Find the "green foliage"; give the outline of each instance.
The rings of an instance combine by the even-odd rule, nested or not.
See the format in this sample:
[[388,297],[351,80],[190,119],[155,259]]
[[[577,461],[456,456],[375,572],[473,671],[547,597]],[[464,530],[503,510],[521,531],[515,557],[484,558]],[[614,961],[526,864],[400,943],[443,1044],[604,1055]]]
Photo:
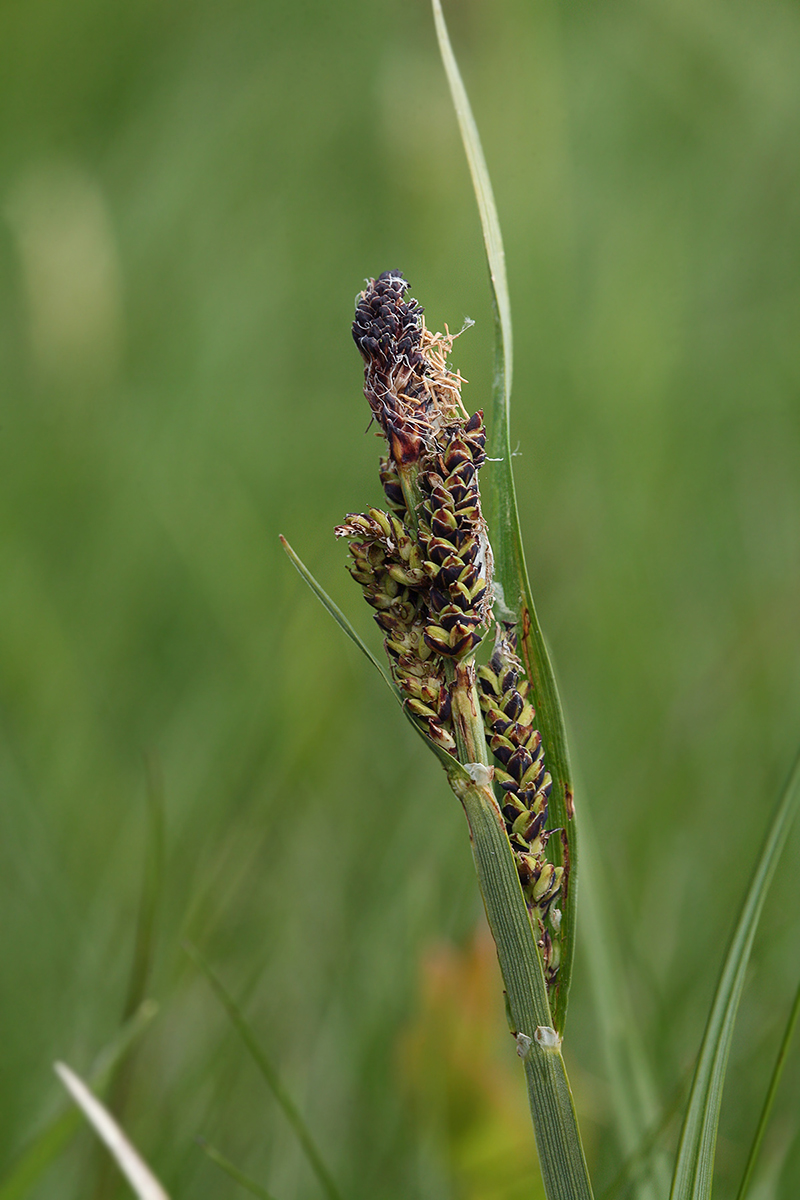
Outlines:
[[800,1016],[800,986],[798,986],[786,1025],[757,1125],[737,1195],[737,1200],[744,1200],[747,1194],[755,1172],[766,1131],[768,1126],[797,1023]]
[[272,1195],[242,1172],[222,1154],[206,1142],[200,1141],[200,1145],[208,1157],[237,1183],[251,1194],[258,1196],[265,1200],[273,1200]]
[[709,1016],[684,1119],[671,1191],[671,1200],[709,1200],[711,1195],[718,1122],[731,1042],[746,972],[764,904],[800,802],[800,761],[799,757],[769,825],[765,842],[750,883],[725,961]]
[[268,1087],[296,1136],[311,1167],[324,1193],[331,1200],[342,1200],[339,1191],[323,1161],[312,1135],[296,1105],[286,1090],[274,1065],[262,1048],[239,1006],[230,995],[218,977],[193,947],[186,947],[193,962],[205,975],[215,994],[225,1009],[232,1024],[239,1035],[249,1055]]
[[[493,333],[478,223],[426,4],[284,5],[33,0],[0,13],[0,372],[4,387],[0,444],[0,785],[3,792],[0,1179],[60,1099],[49,1063],[63,1057],[82,1072],[120,1027],[139,897],[147,786],[141,751],[158,755],[165,788],[165,875],[150,987],[162,1010],[140,1047],[124,1125],[172,1194],[218,1197],[221,1177],[193,1140],[202,1133],[278,1197],[318,1197],[319,1189],[244,1055],[233,1055],[226,1018],[180,949],[185,936],[198,943],[243,1001],[349,1200],[375,1196],[488,1198],[493,1125],[472,1126],[477,1164],[456,1166],[448,1133],[452,1090],[435,1078],[404,1084],[402,1038],[421,1010],[420,959],[433,943],[467,944],[481,915],[459,815],[422,745],[286,564],[275,535],[285,532],[374,651],[380,638],[357,614],[333,528],[350,508],[379,500],[349,319],[363,275],[397,265],[426,299],[431,326],[475,317],[455,352],[471,407],[489,407]],[[451,32],[482,133],[503,222],[516,333],[513,446],[525,548],[596,827],[597,859],[635,1016],[665,1109],[692,1070],[730,922],[746,886],[771,796],[793,751],[800,698],[795,629],[800,597],[798,416],[800,17],[781,0],[721,6],[709,0],[553,5],[453,5]],[[766,906],[733,1042],[716,1156],[719,1197],[734,1196],[796,983],[796,840]],[[570,1074],[598,1194],[621,1167],[580,949],[567,1026]],[[787,1198],[800,1190],[800,1159],[779,1113],[797,1110],[800,1072],[790,1054],[762,1164]],[[29,1194],[83,1198],[94,1145],[83,1132]],[[480,1081],[519,1068],[508,1041]],[[667,1121],[662,1142],[674,1152],[679,1130]]]
[[577,829],[574,819],[574,792],[561,704],[549,654],[539,625],[526,564],[519,519],[512,460],[510,411],[513,368],[513,337],[503,241],[491,183],[478,132],[450,41],[439,0],[432,0],[438,40],[478,203],[491,286],[495,336],[490,453],[494,458],[494,471],[489,473],[489,524],[495,558],[496,617],[516,623],[521,657],[527,673],[553,784],[550,800],[550,827],[565,831],[568,849],[565,853],[558,839],[552,840],[553,861],[568,868],[568,881],[559,900],[562,917],[561,965],[553,999],[553,1021],[560,1034],[564,1031],[574,958],[579,867]]
[[[31,1193],[41,1177],[75,1136],[83,1122],[82,1114],[72,1104],[65,1100],[54,1115],[34,1135],[0,1183],[0,1200],[20,1200]],[[127,1062],[137,1040],[156,1015],[157,1007],[152,1001],[145,1001],[140,1008],[125,1024],[111,1045],[102,1052],[91,1074],[90,1081],[93,1090],[105,1088],[121,1064]]]

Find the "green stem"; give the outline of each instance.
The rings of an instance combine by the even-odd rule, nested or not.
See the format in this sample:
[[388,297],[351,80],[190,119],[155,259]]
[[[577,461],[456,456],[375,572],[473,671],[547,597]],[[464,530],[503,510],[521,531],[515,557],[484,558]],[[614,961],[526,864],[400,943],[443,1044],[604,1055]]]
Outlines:
[[548,1200],[591,1200],[592,1190],[571,1093],[561,1052],[561,1040],[554,1030],[539,953],[500,811],[488,781],[467,782],[460,770],[452,770],[448,781],[463,805],[470,830],[473,855],[489,924],[495,941],[518,1052],[523,1059],[540,1166]]
[[759,1154],[792,1039],[800,1012],[800,985],[798,987],[775,1064],[759,1121],[750,1151],[741,1184],[737,1196],[737,1200],[744,1200],[748,1190]]
[[419,467],[419,462],[409,463],[396,462],[395,464],[403,493],[407,512],[405,523],[411,534],[416,536],[418,529],[418,515],[419,507],[422,501],[422,494],[418,485]]
[[451,685],[452,720],[459,760],[463,763],[479,763],[488,768],[489,760],[485,732],[476,683],[475,660],[471,658],[460,663],[449,660],[445,666],[446,676]]

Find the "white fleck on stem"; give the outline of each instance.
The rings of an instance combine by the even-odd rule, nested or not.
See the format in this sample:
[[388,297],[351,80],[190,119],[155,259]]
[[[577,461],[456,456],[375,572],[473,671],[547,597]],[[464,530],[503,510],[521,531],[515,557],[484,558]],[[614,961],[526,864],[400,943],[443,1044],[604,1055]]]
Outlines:
[[526,1057],[532,1044],[532,1038],[523,1033],[517,1033],[515,1036],[517,1054],[522,1060]]
[[472,780],[480,787],[489,787],[494,777],[494,768],[478,762],[467,762],[463,765]]
[[534,1038],[538,1045],[544,1049],[560,1051],[562,1040],[554,1028],[547,1026],[538,1026],[534,1034]]

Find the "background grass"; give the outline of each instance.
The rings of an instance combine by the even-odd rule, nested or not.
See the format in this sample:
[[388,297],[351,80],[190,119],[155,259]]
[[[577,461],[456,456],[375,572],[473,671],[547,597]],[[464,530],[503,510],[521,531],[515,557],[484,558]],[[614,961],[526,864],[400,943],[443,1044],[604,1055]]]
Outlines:
[[[486,945],[462,818],[437,769],[356,651],[340,636],[281,554],[276,534],[285,533],[331,593],[379,644],[331,532],[344,513],[379,499],[358,356],[349,338],[352,300],[364,277],[395,266],[407,273],[434,326],[477,320],[456,351],[471,408],[487,403],[492,330],[477,217],[426,3],[211,3],[12,0],[0,9],[0,537],[0,785],[2,789],[0,1162],[10,1163],[58,1101],[52,1058],[84,1071],[119,1026],[131,956],[146,825],[147,761],[164,786],[167,871],[151,990],[162,1011],[139,1048],[125,1124],[176,1198],[235,1194],[192,1140],[202,1133],[283,1199],[319,1195],[284,1122],[180,941],[194,939],[238,996],[311,1123],[347,1196],[505,1198],[536,1194],[522,1090]],[[484,141],[505,233],[516,336],[514,428],[521,513],[539,611],[554,652],[580,773],[588,789],[638,1015],[666,1102],[688,1081],[722,952],[776,790],[794,751],[800,707],[800,344],[800,12],[787,0],[604,0],[568,4],[460,1],[447,14]],[[800,968],[795,838],[760,934],[734,1049],[719,1143],[720,1197],[731,1195]],[[566,1048],[599,1191],[618,1169],[586,979],[579,958]],[[764,1159],[779,1197],[800,1189],[800,1062],[788,1066]],[[99,1163],[87,1132],[40,1182],[35,1198],[90,1196]]]

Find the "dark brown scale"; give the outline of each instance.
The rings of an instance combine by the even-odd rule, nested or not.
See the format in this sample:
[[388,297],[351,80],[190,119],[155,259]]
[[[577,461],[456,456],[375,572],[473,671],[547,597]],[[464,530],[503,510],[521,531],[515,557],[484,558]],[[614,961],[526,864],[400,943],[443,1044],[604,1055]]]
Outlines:
[[454,531],[455,527],[454,520],[447,520],[446,515],[437,513],[432,517],[431,524],[431,529],[435,536],[445,539],[448,534]]
[[519,878],[523,888],[535,882],[535,874],[530,864],[530,860],[526,857],[520,856],[517,860],[517,867]]
[[539,745],[536,742],[530,726],[524,726],[516,722],[512,722],[506,735],[511,740],[518,744],[524,743],[531,754],[536,755],[539,749]]
[[461,573],[462,568],[460,564],[452,567],[442,565],[439,574],[439,578],[449,587],[456,583]]
[[532,842],[539,836],[543,828],[545,819],[544,811],[533,815],[530,821],[526,826],[523,835],[528,844]]
[[403,298],[410,285],[398,272],[385,272],[375,280],[370,280],[357,305],[352,329],[355,342],[366,360],[377,360],[377,365],[386,368],[396,356],[398,341],[403,343],[401,354],[421,367],[426,363],[424,357],[418,349],[422,331],[421,318],[424,310],[415,301],[405,302]]
[[440,566],[452,555],[453,549],[452,545],[444,539],[440,538],[432,538],[427,547],[427,552],[428,556],[433,563]]
[[466,466],[471,469],[472,467],[472,456],[467,446],[464,442],[458,441],[449,447],[444,458],[444,465],[449,475],[457,472],[457,470]]
[[533,760],[531,754],[524,746],[519,746],[506,763],[506,768],[511,775],[518,780],[521,780],[526,771],[532,766]]
[[[519,671],[513,667],[508,669],[504,675],[500,679],[501,692],[504,694],[516,688],[519,678]],[[499,664],[497,669],[499,669]]]
[[506,743],[504,739],[497,738],[493,737],[490,742],[490,747],[495,756],[505,767],[513,753],[513,748]]
[[[499,634],[488,668],[479,669],[478,680],[488,744],[502,770],[497,779],[501,808],[515,855],[519,877],[538,930],[548,982],[552,983],[556,977],[557,959],[553,958],[552,940],[545,925],[548,910],[564,883],[558,881],[539,898],[533,900],[533,892],[546,866],[550,870],[543,852],[549,835],[545,830],[551,782],[546,773],[540,733],[530,724],[520,724],[517,720],[527,705],[527,680],[520,685],[521,666],[514,653],[512,636]],[[520,781],[529,774],[523,785]]]
[[488,586],[485,586],[472,594],[471,599],[471,603],[474,605],[480,605],[487,595],[488,591]]

